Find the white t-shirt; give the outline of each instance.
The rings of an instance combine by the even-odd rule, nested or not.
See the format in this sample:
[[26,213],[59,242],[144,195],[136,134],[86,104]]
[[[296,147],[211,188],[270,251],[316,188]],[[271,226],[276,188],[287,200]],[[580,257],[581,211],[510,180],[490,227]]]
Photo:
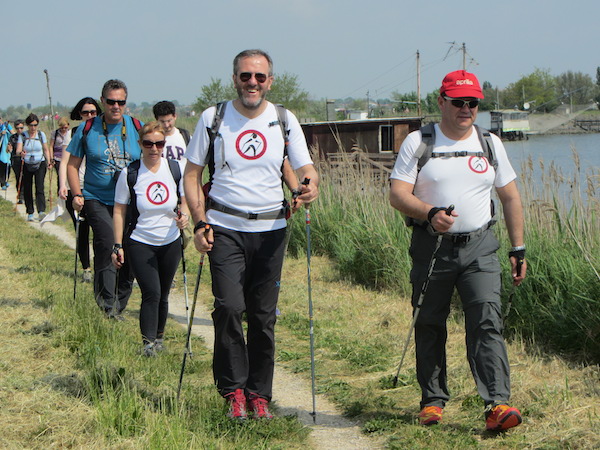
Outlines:
[[[458,215],[449,233],[465,233],[479,229],[491,220],[491,187],[503,187],[515,179],[516,175],[509,161],[504,147],[497,135],[491,134],[494,147],[494,154],[498,164],[497,173],[485,157],[470,156],[430,158],[417,175],[417,160],[414,155],[422,140],[421,131],[416,131],[409,134],[402,145],[390,178],[414,184],[414,195],[421,200],[435,206],[446,207],[453,204]],[[436,123],[434,153],[445,152],[482,152],[481,144],[474,128],[468,139],[456,141],[447,138]]]
[[167,159],[174,159],[179,162],[182,174],[184,173],[186,162],[184,155],[186,150],[186,144],[184,139],[178,128],[174,128],[174,132],[171,136],[165,136],[166,144],[163,150],[162,156]]
[[[131,239],[153,246],[163,246],[171,243],[180,237],[180,232],[175,221],[176,216],[177,198],[175,182],[166,160],[161,157],[161,165],[156,173],[151,172],[141,160],[137,180],[134,189],[139,216],[134,230],[131,235]],[[115,203],[129,204],[130,196],[127,180],[127,168],[124,168],[116,184],[115,195]],[[178,187],[181,196],[184,197],[182,179]]]
[[[275,106],[269,102],[265,111],[258,118],[250,119],[237,112],[232,102],[228,102],[214,147],[215,173],[210,195],[217,202],[244,212],[261,213],[280,210],[284,199],[281,176],[283,157],[284,141]],[[210,209],[207,213],[207,221],[212,224],[242,232],[259,232],[280,229],[286,226],[286,219],[268,220],[250,220]],[[212,107],[203,112],[184,156],[191,162],[205,167],[209,143],[208,129],[212,126],[216,108]],[[291,166],[295,170],[308,164],[312,164],[305,137],[297,119],[291,112],[287,111],[287,118],[289,133],[288,155]]]

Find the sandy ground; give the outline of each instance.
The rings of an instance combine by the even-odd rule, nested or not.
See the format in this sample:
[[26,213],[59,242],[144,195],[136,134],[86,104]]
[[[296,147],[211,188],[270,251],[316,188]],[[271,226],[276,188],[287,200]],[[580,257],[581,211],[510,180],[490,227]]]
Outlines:
[[[311,385],[309,381],[287,371],[276,364],[273,391],[273,399],[278,408],[278,414],[287,415],[296,415],[303,424],[311,429],[310,445],[316,449],[375,449],[384,447],[383,442],[365,436],[361,433],[359,424],[343,417],[338,409],[325,397],[317,394],[316,401],[316,425],[313,421]],[[210,347],[214,340],[214,334],[210,312],[201,302],[197,302],[192,333],[202,337]],[[47,222],[42,225],[37,221],[27,223],[36,228],[57,237],[71,248],[75,248],[74,238],[63,227]],[[170,297],[170,316],[184,328],[187,324],[184,295],[172,293]],[[189,263],[187,269],[190,309],[192,298],[196,268]],[[16,191],[12,183],[6,194],[6,198],[14,203],[16,196]],[[24,217],[26,216],[24,205],[18,205],[18,212]],[[53,205],[57,200],[53,195]],[[4,195],[5,191],[0,191],[0,195]],[[37,211],[33,216],[37,218]],[[15,181],[13,176],[10,181]]]

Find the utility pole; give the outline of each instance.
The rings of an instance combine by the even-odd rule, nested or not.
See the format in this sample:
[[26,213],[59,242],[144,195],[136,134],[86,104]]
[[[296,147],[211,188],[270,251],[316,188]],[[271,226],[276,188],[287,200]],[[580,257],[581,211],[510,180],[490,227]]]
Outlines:
[[417,76],[417,111],[418,117],[422,117],[421,100],[421,88],[420,67],[420,53],[418,49],[416,54]]
[[467,71],[466,70],[466,46],[464,42],[462,44],[463,62],[463,70]]
[[367,103],[366,107],[367,113],[367,117],[368,119],[370,115],[369,112],[369,108],[370,110],[369,106],[370,102],[369,96],[369,92],[368,90],[366,94],[367,96]]

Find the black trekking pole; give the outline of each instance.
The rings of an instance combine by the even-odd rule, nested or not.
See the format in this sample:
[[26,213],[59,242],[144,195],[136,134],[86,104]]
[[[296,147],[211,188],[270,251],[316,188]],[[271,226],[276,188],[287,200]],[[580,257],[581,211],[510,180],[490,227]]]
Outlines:
[[[509,297],[507,303],[507,307],[505,313],[503,314],[502,321],[504,323],[511,309],[514,298],[516,291],[517,286],[513,283]],[[520,276],[522,267],[525,258],[517,257],[516,270],[517,276]]]
[[177,402],[179,402],[183,378],[188,354],[191,356],[190,343],[193,321],[198,294],[202,271],[204,263],[205,253],[202,253],[200,258],[197,277],[194,290],[192,306],[189,320],[186,339],[186,344],[184,352],[177,393]]
[[[309,204],[305,204],[306,231],[307,239],[307,280],[308,296],[309,318],[310,353],[311,365],[311,380],[312,402],[312,411],[310,414],[314,420],[312,422],[316,424],[316,393],[315,370],[314,341],[313,307],[312,297],[311,274],[311,236],[310,225],[311,221]],[[310,178],[305,178],[302,184],[307,186],[310,182]]]
[[24,164],[24,160],[22,156],[21,158],[21,164],[20,173],[17,185],[17,195],[14,207],[14,213],[18,212],[17,211],[19,201],[21,197],[22,182],[23,178]]
[[[396,374],[393,380],[394,389],[397,385],[399,374],[403,364],[404,360],[412,335],[412,333],[419,315],[421,306],[423,302],[427,289],[436,261],[437,253],[441,245],[443,235],[439,234],[437,238],[435,247],[429,264],[427,276],[422,286],[418,301],[413,314],[413,318],[410,327],[406,340],[401,358]],[[454,209],[454,205],[450,205],[445,211],[449,217]]]
[[78,259],[79,243],[80,217],[79,211],[75,211],[75,241],[76,239],[75,246],[74,279],[73,298],[74,302],[76,301],[77,279],[77,271]]
[[[186,314],[187,326],[190,327],[189,302],[187,279],[186,263],[185,258],[184,239],[183,230],[180,231],[181,249],[182,275],[183,279],[184,289],[184,294]],[[181,210],[178,204],[177,210],[177,214],[180,219],[181,216]],[[190,359],[193,355],[191,348],[191,343],[189,343],[189,353]]]

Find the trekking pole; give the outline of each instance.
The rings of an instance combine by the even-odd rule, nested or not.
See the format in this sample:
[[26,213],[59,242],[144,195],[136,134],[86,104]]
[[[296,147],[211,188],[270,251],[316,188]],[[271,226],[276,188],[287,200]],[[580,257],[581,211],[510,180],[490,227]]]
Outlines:
[[21,192],[23,176],[24,166],[24,160],[25,159],[21,158],[21,165],[20,172],[17,189],[17,197],[15,202],[14,211],[16,214],[18,203],[21,197]]
[[49,180],[49,209],[52,209],[52,173],[53,171],[51,167],[50,171]]
[[177,393],[177,402],[179,402],[180,395],[186,362],[188,354],[191,356],[190,343],[193,321],[198,294],[202,271],[204,263],[205,253],[202,253],[200,258],[197,277],[194,290],[192,306],[190,315],[190,319],[188,323],[188,327],[186,341],[186,346],[184,352]]
[[47,83],[47,88],[51,112],[52,128],[54,131],[55,127],[55,120],[54,111],[52,103],[52,99],[51,95],[49,77],[48,70],[44,68],[44,71]]
[[[421,306],[435,265],[437,254],[444,236],[440,233],[437,238],[435,247],[429,264],[427,276],[422,286],[418,301],[413,314],[413,318],[410,327],[406,340],[401,358],[396,374],[393,380],[393,387],[396,388],[400,371],[402,367],[404,360],[412,335],[412,333],[419,315]],[[454,205],[450,205],[446,210],[446,213],[449,217],[454,209]]]
[[[184,239],[183,230],[180,231],[181,249],[182,275],[183,279],[184,289],[184,294],[186,314],[187,326],[190,327],[189,303],[186,266],[185,258]],[[181,216],[181,210],[178,204],[177,210],[177,214],[180,219]],[[189,343],[189,349],[190,359],[193,355],[191,348],[191,343]]]
[[[514,284],[513,283],[511,290],[507,303],[507,307],[505,313],[503,314],[502,321],[504,323],[511,309],[514,298],[516,291],[516,287],[518,287]],[[517,258],[516,269],[517,276],[520,276],[522,267],[524,261],[525,260],[521,258]]]
[[[313,419],[313,423],[316,423],[316,395],[315,372],[314,341],[313,307],[312,298],[311,273],[311,238],[310,225],[311,221],[309,204],[305,204],[306,229],[307,241],[307,280],[308,296],[309,318],[310,353],[311,365],[311,380],[312,402],[312,411],[310,414]],[[310,178],[305,178],[302,184],[306,186],[310,183]]]
[[75,246],[74,278],[73,299],[74,303],[76,299],[77,279],[77,266],[78,262],[79,240],[80,219],[80,215],[78,211],[75,211],[75,237],[76,241]]

